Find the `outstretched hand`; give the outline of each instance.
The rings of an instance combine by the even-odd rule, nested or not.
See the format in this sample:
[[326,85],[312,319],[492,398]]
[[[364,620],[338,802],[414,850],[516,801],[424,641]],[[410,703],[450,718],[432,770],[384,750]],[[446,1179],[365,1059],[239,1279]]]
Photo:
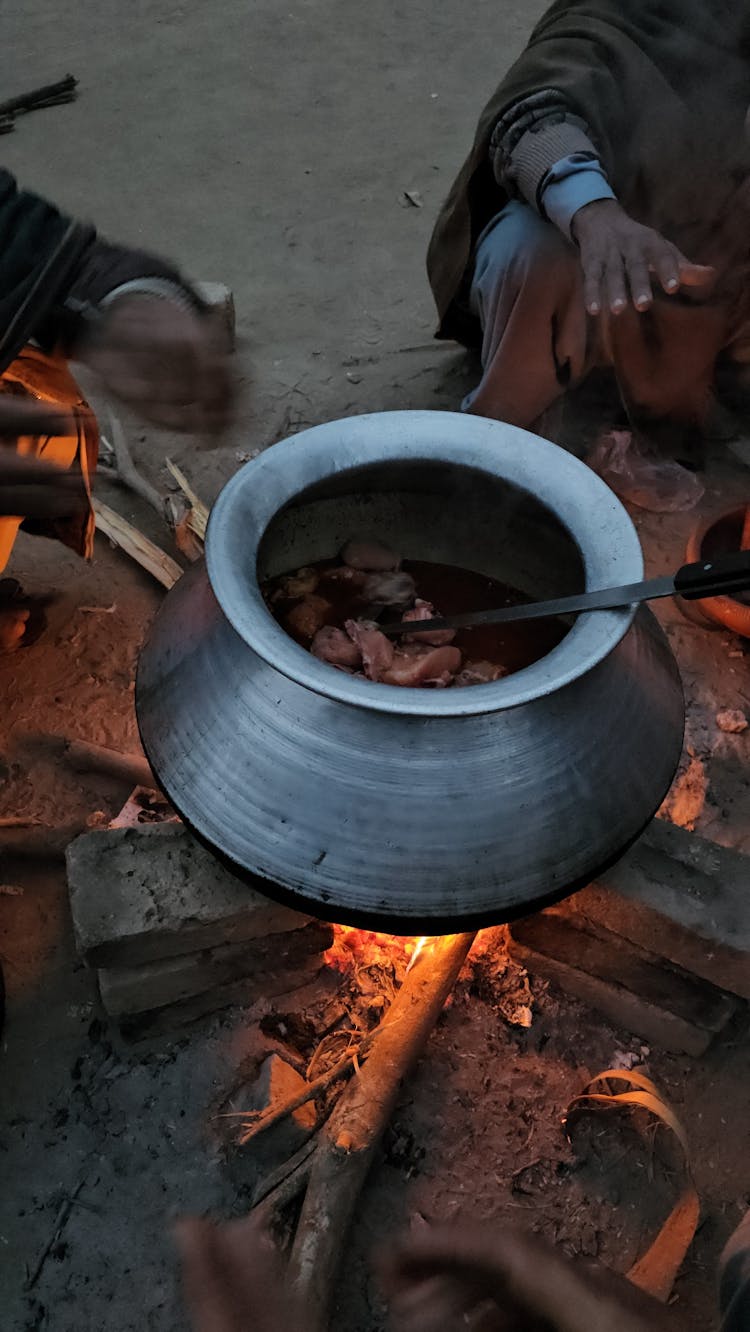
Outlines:
[[225,343],[213,320],[172,302],[145,294],[133,294],[115,300],[77,348],[74,355],[97,373],[105,389],[153,424],[177,431],[219,433],[229,421],[234,401],[234,388]]
[[669,1310],[612,1272],[591,1265],[572,1262],[536,1237],[515,1232],[493,1232],[492,1227],[474,1225],[462,1227],[427,1227],[399,1242],[382,1262],[382,1275],[394,1319],[401,1332],[446,1332],[465,1327],[480,1332],[608,1332],[678,1332],[680,1325]]
[[615,315],[623,313],[630,300],[639,313],[648,310],[653,302],[652,280],[655,276],[665,294],[674,295],[683,287],[708,287],[716,277],[715,269],[690,262],[676,247],[657,232],[633,220],[615,200],[602,200],[587,204],[574,215],[571,231],[579,250],[584,276],[584,299],[588,314],[598,316],[606,307]]
[[306,1332],[307,1322],[287,1288],[282,1260],[270,1238],[255,1218],[251,1216],[240,1220],[219,1225],[197,1218],[180,1221],[176,1233],[181,1254],[186,1300],[194,1332]]

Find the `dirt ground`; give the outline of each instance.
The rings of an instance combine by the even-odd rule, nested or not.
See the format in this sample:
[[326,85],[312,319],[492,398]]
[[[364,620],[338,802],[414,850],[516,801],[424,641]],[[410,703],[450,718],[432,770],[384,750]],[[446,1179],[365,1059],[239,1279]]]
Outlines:
[[[479,104],[521,45],[542,3],[474,4],[469,24],[459,0],[350,6],[339,0],[304,0],[289,10],[267,0],[254,3],[79,3],[64,15],[47,0],[31,0],[4,18],[3,85],[9,94],[72,72],[82,80],[80,101],[29,117],[2,141],[2,160],[27,183],[121,239],[173,253],[194,278],[227,282],[235,294],[243,397],[232,436],[214,450],[133,427],[130,434],[139,465],[164,488],[164,457],[174,457],[208,501],[248,455],[307,424],[371,409],[457,406],[473,369],[462,352],[431,342],[433,315],[422,262],[431,223],[469,140]],[[184,1211],[241,1214],[264,1159],[224,1151],[209,1118],[249,1059],[249,1016],[234,1010],[168,1036],[128,1046],[102,1016],[92,975],[75,960],[62,872],[5,861],[0,876],[0,949],[10,997],[1,1057],[0,1323],[9,1332],[122,1332],[184,1328],[169,1222]],[[700,1061],[642,1050],[642,1043],[532,977],[535,1013],[528,1031],[507,1024],[497,1001],[468,977],[462,982],[402,1100],[379,1163],[362,1199],[335,1323],[348,1332],[374,1332],[385,1325],[382,1303],[365,1266],[369,1250],[400,1225],[464,1215],[524,1224],[621,1268],[648,1238],[664,1197],[643,1187],[645,1165],[636,1152],[613,1154],[598,1166],[591,1144],[576,1158],[560,1130],[561,1113],[587,1077],[626,1053],[643,1059],[688,1125],[703,1208],[702,1225],[676,1290],[687,1328],[709,1325],[719,1249],[750,1200],[750,1163],[740,1143],[750,1116],[750,1041],[743,1018]],[[20,539],[10,569],[29,589],[56,587],[65,594],[46,640],[0,665],[4,718],[0,760],[0,817],[23,814],[55,825],[117,810],[128,791],[102,778],[79,778],[27,738],[41,732],[65,733],[127,750],[136,744],[132,681],[139,645],[162,593],[102,540],[89,567],[49,543]],[[750,708],[747,657],[737,639],[686,621],[671,605],[661,612],[686,681],[688,729],[681,815],[706,835],[750,852],[749,736],[721,734],[714,718],[720,708]],[[664,519],[635,512],[651,573],[678,565],[696,512]],[[747,495],[747,472],[728,448],[712,448],[701,511],[709,514]],[[104,485],[102,495],[166,545],[157,517],[129,495]],[[566,442],[577,449],[609,411],[565,415]],[[75,1194],[68,1216],[31,1290],[23,1286],[53,1233],[61,1205]]]

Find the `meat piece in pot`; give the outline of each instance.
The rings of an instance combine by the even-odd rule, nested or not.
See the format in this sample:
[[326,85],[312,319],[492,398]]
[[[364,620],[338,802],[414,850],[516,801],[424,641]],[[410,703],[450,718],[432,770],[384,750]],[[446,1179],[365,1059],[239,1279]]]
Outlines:
[[466,687],[494,682],[507,674],[503,667],[488,661],[478,661],[474,662],[468,661],[456,676],[454,682],[456,687]]
[[306,597],[289,611],[285,618],[286,624],[293,634],[300,638],[311,640],[326,622],[332,610],[331,603],[314,593]]
[[303,567],[295,573],[284,576],[276,581],[271,596],[271,602],[299,599],[315,592],[319,581],[319,575],[316,569],[309,567]]
[[381,677],[384,683],[406,687],[418,687],[430,684],[444,687],[450,684],[455,674],[460,670],[462,658],[458,648],[451,646],[427,648],[421,650],[415,645],[417,650],[400,649],[395,652],[390,666]]
[[393,662],[394,650],[393,645],[385,635],[381,633],[373,622],[365,621],[347,620],[345,628],[349,637],[360,651],[366,676],[373,681],[381,680]]
[[369,605],[381,607],[390,606],[398,607],[409,606],[414,600],[416,593],[416,585],[412,576],[404,572],[382,572],[369,574],[362,588],[362,596]]
[[321,660],[337,667],[358,670],[362,664],[362,655],[359,648],[353,640],[341,629],[331,625],[326,625],[317,631],[311,645],[311,653]]
[[342,552],[342,558],[345,564],[355,569],[371,572],[384,572],[396,570],[400,564],[400,557],[396,554],[386,545],[376,539],[351,539],[345,546]]
[[[451,629],[436,630],[422,634],[404,634],[404,642],[440,646],[451,644],[455,637],[456,631]],[[431,620],[440,616],[431,603],[417,598],[414,608],[405,612],[402,619],[405,624]]]
[[324,590],[329,584],[336,588],[350,589],[354,592],[362,589],[367,581],[368,575],[365,571],[352,568],[346,565],[341,565],[324,570],[320,576],[320,585]]

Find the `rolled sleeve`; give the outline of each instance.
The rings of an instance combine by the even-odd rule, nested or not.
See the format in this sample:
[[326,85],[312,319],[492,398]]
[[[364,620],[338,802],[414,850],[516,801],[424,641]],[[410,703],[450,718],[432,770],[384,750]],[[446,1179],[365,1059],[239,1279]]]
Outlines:
[[540,212],[570,239],[572,221],[576,213],[587,204],[616,197],[598,160],[592,156],[572,155],[558,162],[548,173],[539,193]]

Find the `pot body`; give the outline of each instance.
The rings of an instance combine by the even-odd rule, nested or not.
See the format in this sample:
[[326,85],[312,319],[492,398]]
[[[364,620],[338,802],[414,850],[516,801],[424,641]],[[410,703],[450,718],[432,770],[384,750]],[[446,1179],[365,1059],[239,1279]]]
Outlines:
[[650,611],[603,612],[580,616],[559,647],[528,669],[491,685],[459,690],[404,690],[349,678],[304,653],[273,620],[262,601],[258,579],[334,554],[346,537],[366,525],[411,557],[451,562],[512,581],[539,596],[636,580],[643,574],[640,548],[626,512],[599,478],[553,445],[501,424],[445,413],[392,413],[331,423],[272,449],[236,476],[216,504],[208,532],[207,564],[192,569],[166,597],[140,661],[136,706],[144,747],[164,790],[196,833],[258,887],[324,917],[405,933],[433,933],[496,923],[527,912],[580,886],[619,856],[650,820],[670,785],[681,751],[684,711],[679,675],[668,647]]

